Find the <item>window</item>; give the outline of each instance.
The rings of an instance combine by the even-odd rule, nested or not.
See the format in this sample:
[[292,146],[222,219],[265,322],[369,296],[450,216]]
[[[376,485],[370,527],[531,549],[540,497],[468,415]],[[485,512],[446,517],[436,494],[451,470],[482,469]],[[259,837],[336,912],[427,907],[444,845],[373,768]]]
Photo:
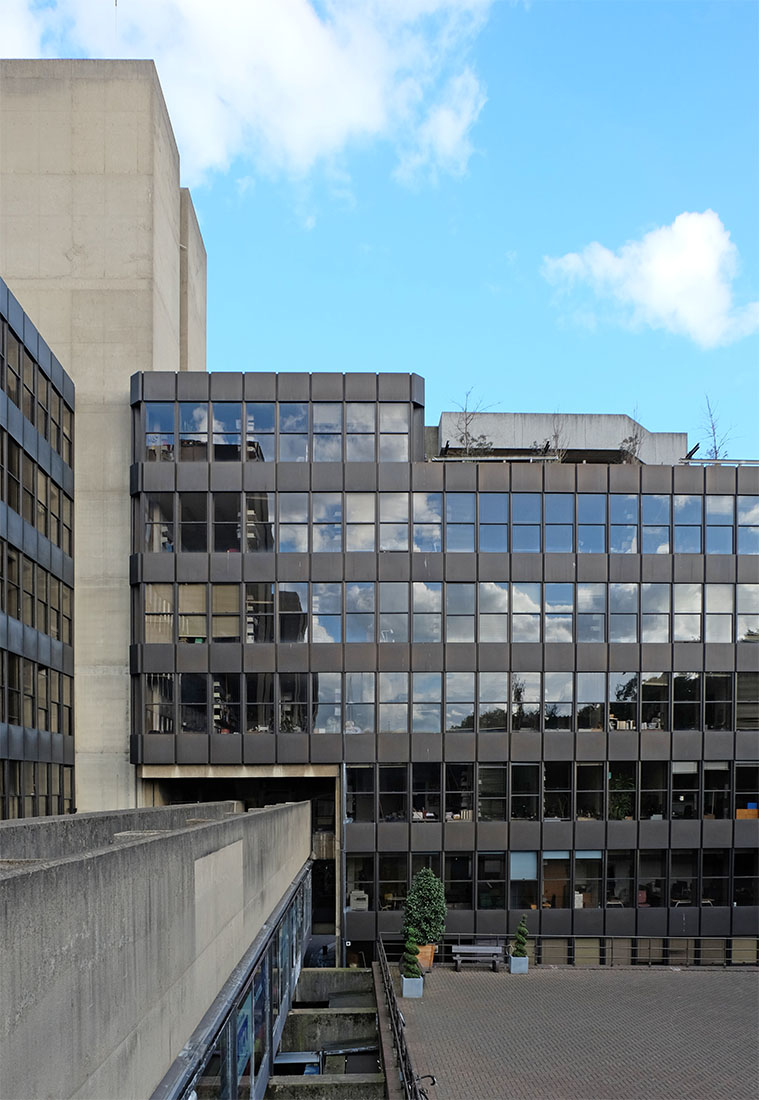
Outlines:
[[732,554],[734,550],[734,517],[735,501],[734,497],[726,495],[707,495],[705,499],[706,509],[706,554]]
[[351,462],[355,461],[374,462],[375,456],[376,405],[368,402],[348,402],[345,407],[346,417],[345,425],[346,431],[346,461]]
[[512,674],[511,687],[512,709],[512,727],[513,731],[531,729],[536,730],[540,729],[540,677],[540,673],[516,673]]
[[596,909],[601,907],[602,869],[602,852],[598,850],[579,850],[575,853],[574,862],[574,909],[585,908]]
[[445,728],[446,732],[457,731],[463,731],[474,732],[474,718],[475,674],[466,672],[447,672],[445,676],[446,696],[445,721]]
[[375,821],[374,793],[375,787],[374,766],[350,766],[346,768],[346,821],[364,823]]
[[641,801],[640,815],[642,820],[664,820],[668,815],[668,767],[665,761],[644,761],[641,765]]
[[441,821],[441,785],[440,764],[434,763],[412,763],[412,821],[416,822]]
[[278,493],[279,516],[278,549],[282,552],[293,552],[308,553],[308,493]]
[[670,639],[670,585],[661,583],[643,583],[641,587],[641,642],[667,643]]
[[421,552],[438,552],[442,550],[442,493],[430,493],[414,492],[412,496],[412,501],[414,525],[413,550]]
[[373,582],[346,582],[345,589],[345,641],[349,643],[370,643],[374,641],[375,633],[375,591]]
[[738,542],[737,549],[738,554],[759,554],[759,496],[739,495],[737,499]]
[[342,641],[342,583],[326,583],[314,582],[311,586],[311,642],[316,643],[336,643]]
[[442,584],[438,582],[412,582],[413,624],[413,642],[440,642],[442,638]]
[[638,553],[638,497],[634,495],[611,494],[609,498],[610,526],[609,548],[611,553]]
[[245,593],[246,643],[274,643],[274,595],[272,582],[250,582],[245,585]]
[[408,612],[409,598],[409,586],[407,582],[379,582],[379,606],[380,610],[379,637],[380,642],[409,642],[409,616]]
[[390,855],[380,854],[378,858],[379,890],[379,901],[381,909],[393,911],[403,909],[408,888],[407,865],[407,858],[405,854]]
[[525,553],[540,552],[541,548],[540,532],[541,514],[541,495],[536,493],[513,493],[511,497],[512,513],[512,553]]
[[445,764],[445,821],[473,820],[474,799],[473,778],[474,766],[470,764]]
[[736,673],[737,681],[736,729],[759,729],[759,672],[751,672],[740,672]]
[[577,548],[579,553],[604,553],[606,549],[606,496],[602,494],[579,493],[577,497],[577,515],[578,529]]
[[[173,505],[174,499],[172,493],[147,493],[143,495],[144,519],[144,546],[135,549],[143,549],[149,552],[174,552],[173,513]],[[52,509],[52,494],[51,496],[51,511]]]
[[670,880],[669,903],[670,907],[692,906],[700,903],[700,897],[698,893],[698,852],[692,849],[676,850],[670,851]]
[[[144,699],[145,705],[144,728],[147,733],[174,733],[174,674],[156,673],[145,675],[144,682]],[[50,697],[57,700],[57,688],[55,694]]]
[[759,766],[755,763],[737,763],[735,769],[736,807],[736,817],[743,818],[756,818],[759,801]]
[[182,733],[207,733],[207,679],[206,675],[182,673],[179,677],[180,683],[180,728]]
[[375,673],[363,672],[345,672],[345,723],[344,730],[345,734],[374,733]]
[[704,586],[705,617],[704,622],[704,641],[711,642],[733,643],[734,586],[729,584],[719,584],[709,583]]
[[573,548],[574,520],[574,495],[566,493],[547,493],[544,498],[545,516],[545,551],[549,553],[554,552],[572,552]]
[[708,904],[712,906],[727,906],[729,902],[729,851],[725,849],[704,849],[702,853],[702,894],[701,905]]
[[468,852],[462,853],[445,853],[445,860],[444,881],[446,902],[449,909],[458,909],[471,910],[473,903],[473,854]]
[[511,809],[510,816],[512,820],[538,820],[540,771],[538,764],[511,764]]
[[666,884],[666,852],[661,850],[640,850],[639,855],[639,868],[637,892],[637,907],[642,908],[667,906]]
[[451,552],[474,552],[475,512],[475,493],[452,493],[448,492],[446,496],[445,506],[446,510],[446,551]]
[[671,497],[663,495],[643,494],[642,499],[642,554],[666,554],[670,552],[670,509]]
[[342,497],[340,493],[317,492],[312,494],[312,507],[313,523],[312,528],[313,548],[314,552],[339,552],[342,548]]
[[574,603],[574,585],[567,583],[547,583],[544,587],[544,600],[545,614],[544,637],[545,642],[558,642],[571,643],[574,639],[573,621]]
[[609,587],[609,642],[632,643],[637,642],[638,638],[637,616],[638,612],[638,583],[611,583]]
[[737,641],[742,642],[752,642],[759,641],[759,584],[738,584],[736,588],[737,618]]
[[425,732],[432,733],[441,733],[441,725],[442,677],[440,673],[432,673],[414,672],[412,676],[412,732],[417,733]]
[[637,786],[636,781],[636,764],[629,762],[612,762],[609,766],[608,778],[609,784],[609,790],[608,815],[610,820],[634,820],[636,815]]
[[637,706],[638,692],[638,673],[609,673],[609,727],[613,730],[629,730],[638,728]]
[[253,673],[246,675],[246,733],[251,735],[256,734],[269,734],[274,732],[274,673]]
[[408,713],[409,707],[408,674],[404,672],[380,672],[379,677],[379,728],[381,733],[408,733]]
[[278,599],[279,617],[279,640],[284,643],[303,642],[308,640],[308,582],[280,582],[279,587]]
[[577,641],[591,643],[605,642],[606,638],[605,626],[606,618],[606,585],[599,583],[584,583],[577,583]]
[[702,552],[701,528],[703,513],[703,498],[699,496],[675,495],[673,499],[674,521],[674,553],[693,553],[698,554]]
[[239,402],[224,402],[214,401],[213,406],[213,457],[215,461],[241,461],[241,429],[242,407]]
[[382,402],[379,407],[379,425],[380,429],[379,458],[380,462],[407,462],[409,458],[408,436],[409,428],[409,404]]
[[217,642],[241,642],[240,631],[239,586],[235,584],[213,584],[212,589],[212,641]]
[[215,552],[230,552],[239,553],[241,549],[240,542],[241,529],[240,524],[240,497],[238,493],[213,493],[214,520],[213,531],[213,548]]
[[569,908],[569,877],[570,863],[568,851],[544,851],[542,860],[543,880],[543,908]]
[[279,728],[281,733],[308,733],[309,674],[304,672],[293,672],[287,673],[279,672]]
[[728,673],[706,673],[704,678],[705,710],[705,730],[728,730],[733,728],[732,688],[732,675]]
[[145,609],[144,638],[146,643],[158,643],[169,644],[173,643],[174,601],[173,584],[146,584],[144,588],[145,596]]
[[498,552],[505,553],[508,549],[508,493],[479,493],[479,548],[481,552]]
[[179,549],[183,552],[207,552],[207,499],[205,493],[179,493]]
[[308,447],[309,431],[308,414],[309,405],[305,403],[299,403],[281,402],[279,406],[279,460],[285,462],[304,462],[308,461],[309,452]]
[[506,643],[508,639],[509,586],[507,582],[481,581],[479,585],[479,641],[486,642]]
[[541,583],[524,582],[512,584],[512,642],[540,642],[541,594]]
[[571,764],[566,761],[548,761],[544,763],[543,774],[543,819],[564,820],[570,820],[572,815],[571,782]]
[[179,456],[182,461],[208,461],[208,403],[198,403],[180,402],[178,406],[179,420]]
[[725,761],[704,761],[703,767],[704,775],[704,818],[721,819],[726,819],[730,817],[730,765]]
[[327,733],[337,734],[341,732],[342,726],[342,678],[340,672],[321,672],[313,674],[313,693],[314,707],[313,730],[314,734]]
[[680,672],[673,675],[673,729],[678,730],[685,729],[694,730],[699,728],[701,713],[701,675],[697,673]]
[[446,587],[445,599],[446,615],[446,641],[451,642],[473,642],[475,638],[475,585],[467,583],[449,583]]
[[345,494],[345,517],[346,521],[345,540],[345,550],[350,551],[374,551],[376,547],[375,520],[375,495],[371,493],[362,493],[350,492]]
[[312,406],[313,428],[313,462],[342,462],[343,406],[339,403],[314,402]]
[[544,672],[544,724],[546,730],[569,730],[573,728],[573,678],[572,673],[564,672]]
[[506,821],[506,773],[507,765],[503,764],[496,765],[480,765],[478,771],[478,820],[483,821]]
[[643,729],[669,729],[669,714],[670,674],[665,672],[649,673],[643,672],[641,676],[641,725]]
[[374,910],[374,855],[347,855],[346,860],[346,906],[348,910],[360,911],[368,909]]
[[381,492],[379,496],[380,540],[380,551],[408,550],[408,493],[400,492]]
[[245,494],[246,516],[246,548],[248,552],[270,552],[274,550],[274,493],[255,492]]
[[608,850],[607,858],[606,907],[630,908],[635,897],[634,854],[632,850]]
[[508,674],[504,673],[479,673],[479,714],[478,718],[480,731],[503,732],[507,731],[507,717],[509,708],[508,697]]
[[267,461],[271,462],[275,460],[275,441],[274,404],[270,402],[247,402],[246,407],[246,461]]
[[674,584],[673,589],[673,641],[701,641],[702,586],[698,584]]
[[602,820],[604,816],[604,765],[600,763],[577,763],[576,768],[576,820]]
[[605,673],[577,673],[577,727],[579,731],[603,730],[605,726],[606,690]]
[[174,461],[174,406],[169,403],[159,403],[147,402],[145,406],[145,456],[148,461]]
[[493,909],[502,910],[506,908],[506,854],[502,852],[484,852],[478,854],[477,897],[477,908],[482,910],[487,909]]
[[537,909],[537,852],[530,852],[512,851],[509,856],[510,864],[510,909]]
[[699,764],[694,761],[672,761],[672,819],[691,819],[699,817]]
[[206,586],[201,584],[178,584],[178,642],[202,643],[207,641],[207,630],[206,619],[207,605]]
[[406,765],[379,765],[379,820],[385,822],[406,822],[408,818],[408,775]]

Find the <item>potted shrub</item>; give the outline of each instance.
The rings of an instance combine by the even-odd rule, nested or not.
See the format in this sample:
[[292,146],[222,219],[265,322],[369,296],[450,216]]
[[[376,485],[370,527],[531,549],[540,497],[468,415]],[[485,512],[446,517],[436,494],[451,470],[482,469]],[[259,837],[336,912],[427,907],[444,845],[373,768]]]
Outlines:
[[443,884],[430,868],[423,868],[415,875],[408,892],[404,910],[403,930],[404,940],[412,939],[419,947],[419,962],[423,970],[431,969],[436,945],[444,934],[447,909]]
[[419,948],[412,938],[406,940],[400,964],[401,974],[402,994],[403,998],[421,998],[423,994],[423,976],[418,962]]
[[512,950],[509,956],[509,969],[511,974],[527,973],[529,961],[526,948],[528,937],[528,930],[526,920],[526,916],[523,914],[514,936],[514,941]]

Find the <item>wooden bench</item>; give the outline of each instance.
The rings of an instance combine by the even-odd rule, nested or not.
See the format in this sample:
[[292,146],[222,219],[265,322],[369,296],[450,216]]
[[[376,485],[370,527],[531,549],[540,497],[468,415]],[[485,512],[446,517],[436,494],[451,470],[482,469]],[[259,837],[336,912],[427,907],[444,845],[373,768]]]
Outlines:
[[457,945],[452,947],[452,955],[456,972],[460,972],[463,961],[490,961],[493,972],[497,972],[503,959],[503,948],[497,945],[474,944],[472,945]]

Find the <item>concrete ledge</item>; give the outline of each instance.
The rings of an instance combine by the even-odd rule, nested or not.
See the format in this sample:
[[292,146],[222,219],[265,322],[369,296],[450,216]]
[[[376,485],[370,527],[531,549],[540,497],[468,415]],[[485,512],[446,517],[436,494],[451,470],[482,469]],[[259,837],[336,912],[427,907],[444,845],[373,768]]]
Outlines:
[[330,1046],[377,1041],[377,1007],[365,1008],[292,1009],[286,1020],[280,1048],[284,1051],[321,1050]]
[[385,1100],[385,1079],[383,1074],[323,1074],[319,1075],[298,1077],[282,1076],[273,1076],[269,1078],[266,1096],[268,1100],[332,1100],[339,1098],[350,1100]]

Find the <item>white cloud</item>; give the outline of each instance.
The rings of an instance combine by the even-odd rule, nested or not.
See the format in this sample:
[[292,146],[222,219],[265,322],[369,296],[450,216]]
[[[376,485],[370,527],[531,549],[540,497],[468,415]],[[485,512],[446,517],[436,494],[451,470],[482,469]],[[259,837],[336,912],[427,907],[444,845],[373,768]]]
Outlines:
[[486,99],[478,78],[466,62],[466,50],[486,20],[493,0],[123,0],[117,8],[104,0],[51,0],[42,7],[34,0],[3,0],[3,56],[71,56],[155,58],[189,182],[196,182],[210,171],[226,169],[235,157],[248,158],[259,172],[305,176],[317,165],[333,166],[349,146],[384,140],[400,151],[399,179],[408,180],[444,172],[461,175],[472,153],[470,132]]
[[717,214],[710,209],[701,213],[685,212],[676,217],[672,224],[654,229],[639,240],[628,242],[615,252],[594,241],[578,253],[570,253],[558,258],[544,257],[543,274],[548,281],[566,290],[585,283],[599,299],[606,299],[621,308],[621,317],[635,325],[646,325],[688,337],[705,349],[731,343],[759,330],[759,301],[738,307],[733,300],[733,283],[738,271],[738,251]]

